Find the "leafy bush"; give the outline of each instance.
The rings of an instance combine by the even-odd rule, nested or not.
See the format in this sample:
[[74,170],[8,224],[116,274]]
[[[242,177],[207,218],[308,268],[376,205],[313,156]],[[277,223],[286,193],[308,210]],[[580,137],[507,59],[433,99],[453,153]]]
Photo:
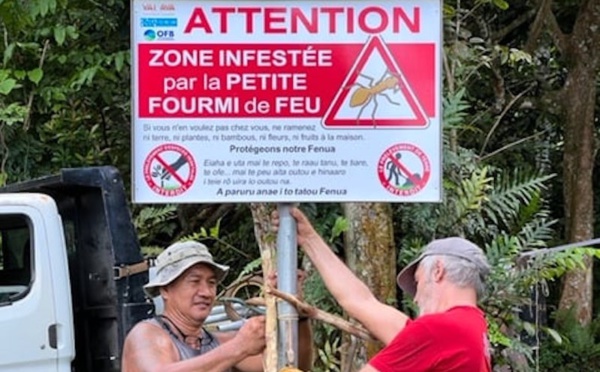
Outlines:
[[545,371],[566,372],[591,372],[600,370],[600,318],[596,318],[588,325],[581,325],[575,316],[574,311],[570,310],[555,313],[554,328],[561,334],[562,342],[557,342],[552,338],[544,338],[541,344],[539,356],[539,370]]
[[[554,239],[554,226],[556,221],[551,219],[547,203],[542,197],[542,191],[552,176],[537,172],[517,169],[505,171],[478,162],[474,154],[468,150],[458,147],[457,151],[449,154],[445,170],[445,197],[442,203],[434,205],[401,205],[396,212],[396,219],[402,221],[401,227],[396,233],[402,246],[399,256],[399,266],[403,267],[419,253],[421,247],[427,242],[441,236],[463,236],[475,242],[485,250],[492,269],[487,281],[487,293],[481,300],[481,305],[488,317],[490,341],[493,349],[493,359],[496,367],[506,366],[516,370],[527,370],[536,364],[535,354],[539,345],[532,341],[546,335],[556,340],[561,340],[559,334],[539,321],[539,314],[534,314],[534,322],[526,321],[525,312],[537,307],[531,294],[547,295],[548,284],[561,276],[567,271],[582,266],[586,256],[598,256],[595,250],[582,248],[550,254],[533,254],[527,259],[523,258],[526,252],[535,252]],[[403,299],[403,311],[414,314],[414,305]]]

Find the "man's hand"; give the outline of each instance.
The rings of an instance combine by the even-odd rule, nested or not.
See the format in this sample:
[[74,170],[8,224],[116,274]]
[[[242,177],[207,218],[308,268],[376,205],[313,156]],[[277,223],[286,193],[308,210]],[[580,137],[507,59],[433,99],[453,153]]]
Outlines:
[[264,349],[266,345],[265,331],[266,325],[266,318],[263,316],[255,316],[246,320],[236,335],[234,339],[239,342],[239,345],[246,350],[249,355],[255,355],[261,353]]
[[[309,220],[299,208],[293,206],[290,210],[290,215],[296,220],[297,228],[297,241],[300,246],[304,246],[311,240],[316,239],[320,239],[320,237],[313,227]],[[279,215],[276,209],[272,214],[272,220],[273,228],[277,231],[279,227]]]

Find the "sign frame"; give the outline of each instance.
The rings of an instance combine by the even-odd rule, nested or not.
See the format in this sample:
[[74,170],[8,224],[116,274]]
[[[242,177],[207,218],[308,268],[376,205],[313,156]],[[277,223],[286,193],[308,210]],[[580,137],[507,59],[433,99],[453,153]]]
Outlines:
[[[442,0],[356,0],[350,3],[301,0],[286,4],[273,0],[170,0],[131,0],[132,69],[132,197],[134,203],[319,202],[440,202],[442,197]],[[403,192],[392,183],[384,182],[379,161],[393,146],[412,146],[419,149],[429,161],[428,176],[414,192]],[[166,145],[184,147],[191,158],[181,169],[194,177],[184,191],[160,194],[144,165],[150,155]],[[179,63],[183,55],[197,64],[190,67]],[[394,66],[393,72],[381,70],[385,64]],[[260,66],[261,61],[269,61],[270,66]],[[416,162],[405,169],[419,168]],[[234,63],[245,58],[245,64]],[[250,8],[261,9],[251,14]]]

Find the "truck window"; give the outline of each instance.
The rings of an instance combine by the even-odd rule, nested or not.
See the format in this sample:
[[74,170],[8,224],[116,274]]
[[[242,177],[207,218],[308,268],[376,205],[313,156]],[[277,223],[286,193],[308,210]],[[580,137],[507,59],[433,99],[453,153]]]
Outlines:
[[26,215],[18,214],[10,214],[5,215],[0,215],[0,305],[7,305],[25,296],[32,282],[32,258],[31,239],[32,233],[30,220]]

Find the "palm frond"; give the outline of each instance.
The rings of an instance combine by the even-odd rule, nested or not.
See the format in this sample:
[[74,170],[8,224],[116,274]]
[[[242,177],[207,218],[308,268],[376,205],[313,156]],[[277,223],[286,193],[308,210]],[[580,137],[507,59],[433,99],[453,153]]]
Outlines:
[[545,189],[545,182],[554,177],[554,175],[547,175],[536,173],[531,173],[515,169],[512,174],[500,173],[491,192],[488,196],[487,201],[482,211],[491,220],[497,224],[503,224],[506,228],[519,217],[519,213],[521,206],[529,204],[538,195],[541,190]]
[[547,246],[546,242],[551,240],[555,232],[552,227],[559,221],[557,220],[549,220],[543,216],[536,216],[532,220],[524,225],[517,235],[520,241],[522,246],[529,248],[543,248]]
[[138,237],[142,242],[146,239],[162,234],[171,235],[176,227],[175,223],[168,223],[171,221],[175,220],[177,216],[177,209],[176,205],[168,204],[167,205],[155,206],[144,206],[140,208],[134,216],[133,221],[135,227],[138,233]]
[[463,231],[469,231],[478,230],[478,226],[483,225],[483,221],[478,221],[475,216],[479,215],[482,207],[487,200],[487,196],[491,190],[492,178],[488,176],[488,167],[483,167],[473,172],[470,176],[461,180],[454,190],[455,195],[452,199],[452,205],[454,210],[442,212],[446,214],[450,212],[446,219],[450,216],[455,220],[449,222],[455,226],[462,226]]
[[[458,128],[465,129],[465,124],[468,119],[468,111],[471,107],[471,104],[465,99],[466,89],[464,87],[451,94],[444,95],[442,103],[443,105],[443,121],[445,129],[454,128]],[[474,130],[474,127],[470,128]]]

